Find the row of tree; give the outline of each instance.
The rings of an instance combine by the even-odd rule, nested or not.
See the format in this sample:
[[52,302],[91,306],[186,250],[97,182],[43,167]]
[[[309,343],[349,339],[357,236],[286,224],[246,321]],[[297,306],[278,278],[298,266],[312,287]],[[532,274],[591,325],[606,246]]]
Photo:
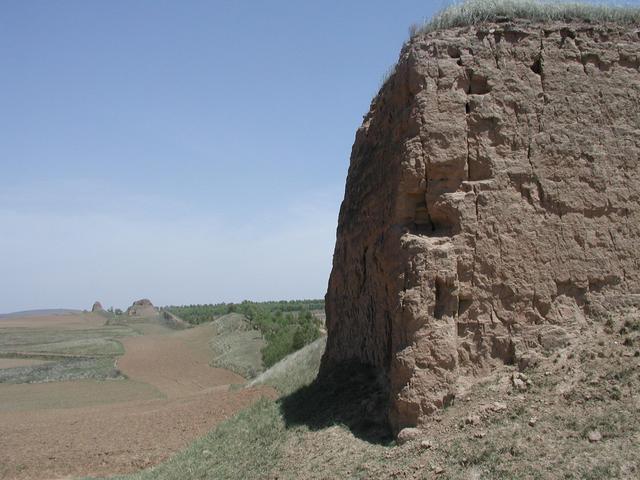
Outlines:
[[251,309],[258,309],[270,312],[297,312],[302,310],[317,311],[324,311],[324,300],[320,299],[311,299],[307,300],[292,300],[256,302],[246,300],[240,303],[197,304],[177,306],[168,306],[163,308],[190,323],[195,325],[212,321],[221,316],[229,313],[238,312],[246,315]]

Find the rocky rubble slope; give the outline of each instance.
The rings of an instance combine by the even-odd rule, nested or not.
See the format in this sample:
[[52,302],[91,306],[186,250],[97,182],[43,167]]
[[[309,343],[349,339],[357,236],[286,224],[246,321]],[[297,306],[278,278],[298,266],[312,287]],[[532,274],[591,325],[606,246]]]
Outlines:
[[640,305],[640,270],[637,253],[640,247],[640,29],[617,25],[539,24],[521,21],[459,28],[415,35],[403,48],[395,71],[382,87],[356,136],[338,227],[333,267],[326,299],[328,340],[320,374],[352,360],[377,367],[387,380],[390,393],[389,421],[396,432],[422,423],[453,400],[464,387],[505,364],[525,369],[580,339],[612,310]]

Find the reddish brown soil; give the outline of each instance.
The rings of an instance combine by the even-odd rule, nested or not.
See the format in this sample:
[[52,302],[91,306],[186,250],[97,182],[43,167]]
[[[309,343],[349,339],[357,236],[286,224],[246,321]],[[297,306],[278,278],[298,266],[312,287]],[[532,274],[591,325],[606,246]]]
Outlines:
[[153,400],[105,405],[96,407],[4,413],[0,414],[0,477],[8,479],[50,479],[68,476],[101,475],[130,472],[159,463],[198,437],[203,435],[219,422],[243,408],[262,395],[272,395],[271,391],[258,389],[230,391],[224,386],[206,393],[173,400]]
[[[98,406],[107,404],[149,400],[156,399],[164,399],[165,397],[158,389],[145,383],[132,380],[116,380],[102,381],[90,379],[86,380],[65,381],[29,384],[0,384],[0,414],[22,411],[29,411],[55,409],[71,409]],[[0,425],[0,432],[2,432],[2,425]]]
[[99,314],[93,313],[69,313],[67,314],[18,317],[4,318],[0,320],[0,328],[44,328],[67,329],[75,329],[79,328],[84,329],[104,327],[105,322],[105,318]]
[[215,334],[211,326],[202,326],[166,335],[147,335],[122,339],[126,354],[117,360],[117,367],[130,378],[153,385],[170,399],[192,395],[219,385],[242,384],[246,381],[240,376],[227,370],[209,367],[209,362],[211,355],[207,342]]
[[[17,407],[0,412],[0,479],[57,479],[71,476],[102,475],[132,472],[161,462],[261,396],[276,396],[272,389],[229,390],[228,384],[245,382],[242,378],[228,370],[209,368],[207,344],[210,334],[207,326],[167,335],[152,335],[128,338],[123,342],[127,353],[119,360],[118,367],[130,377],[132,384],[147,383],[165,395],[167,399],[119,400],[117,396],[105,400],[110,403],[94,406],[75,406],[69,401],[61,403],[70,408],[47,409],[35,404],[27,409]],[[65,398],[73,398],[74,389],[86,390],[88,382],[64,382]],[[61,383],[18,386],[49,390],[53,396],[59,394]],[[111,381],[125,387],[128,381]]]

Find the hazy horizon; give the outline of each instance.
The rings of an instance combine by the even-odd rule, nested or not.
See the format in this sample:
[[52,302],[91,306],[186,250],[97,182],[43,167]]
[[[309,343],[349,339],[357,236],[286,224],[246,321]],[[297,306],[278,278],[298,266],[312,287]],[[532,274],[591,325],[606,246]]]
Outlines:
[[5,2],[0,8],[0,58],[4,67],[0,83],[0,130],[0,175],[4,181],[0,194],[0,271],[0,313],[51,308],[89,309],[96,299],[106,307],[125,308],[138,298],[149,298],[156,305],[323,298],[331,266],[339,206],[342,200],[352,142],[387,69],[394,64],[412,23],[419,23],[449,2],[400,1],[391,3],[378,0],[363,2],[270,2],[257,5],[226,1]]
[[0,81],[2,177],[5,185],[0,190],[0,222],[8,235],[1,235],[0,312],[55,308],[87,309],[96,300],[122,309],[144,296],[158,305],[323,297],[331,266],[337,220],[353,138],[386,69],[395,62],[410,25],[434,10],[417,1],[402,2],[403,8],[380,1],[344,5],[338,1],[304,6],[291,1],[252,6],[228,2],[124,2],[94,3],[68,2],[11,2],[0,7],[0,53],[5,69]]

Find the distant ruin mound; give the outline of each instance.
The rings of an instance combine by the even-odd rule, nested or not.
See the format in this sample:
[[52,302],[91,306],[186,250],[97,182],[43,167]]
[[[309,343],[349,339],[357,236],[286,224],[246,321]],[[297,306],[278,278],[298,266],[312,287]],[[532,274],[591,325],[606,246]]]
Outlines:
[[104,311],[104,309],[102,305],[99,301],[95,301],[93,305],[91,311],[91,312],[95,313]]
[[126,325],[133,326],[139,331],[157,333],[162,331],[162,329],[178,330],[187,329],[193,327],[189,323],[168,311],[161,308],[156,308],[149,299],[141,299],[134,302],[123,315],[117,313],[108,319],[107,324],[112,325]]
[[417,32],[403,48],[395,70],[382,87],[356,135],[338,227],[333,264],[326,301],[328,337],[321,375],[351,360],[375,367],[387,376],[390,394],[389,420],[395,432],[425,422],[431,414],[453,402],[459,387],[503,364],[525,367],[580,338],[618,305],[640,304],[640,103],[640,29],[627,23],[546,22],[497,18],[492,22]]
[[139,299],[141,300],[134,301],[132,305],[127,309],[126,314],[132,317],[143,317],[154,316],[158,314],[158,311],[153,305],[149,299]]

